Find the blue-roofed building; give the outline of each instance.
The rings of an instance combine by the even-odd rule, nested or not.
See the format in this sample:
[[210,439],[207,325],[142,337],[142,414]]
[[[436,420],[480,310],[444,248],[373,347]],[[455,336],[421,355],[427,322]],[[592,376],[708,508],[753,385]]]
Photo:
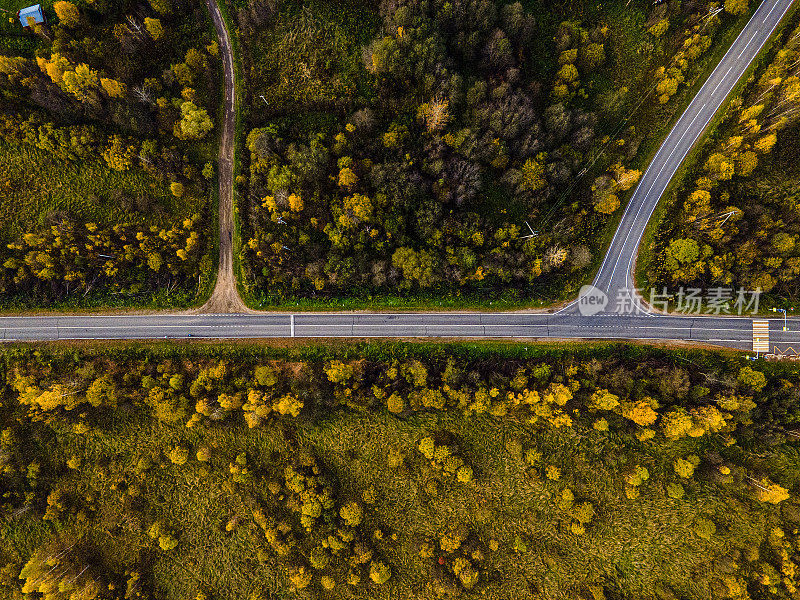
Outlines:
[[17,14],[23,27],[28,27],[29,23],[28,19],[32,17],[34,24],[44,24],[46,21],[42,8],[40,4],[21,9]]

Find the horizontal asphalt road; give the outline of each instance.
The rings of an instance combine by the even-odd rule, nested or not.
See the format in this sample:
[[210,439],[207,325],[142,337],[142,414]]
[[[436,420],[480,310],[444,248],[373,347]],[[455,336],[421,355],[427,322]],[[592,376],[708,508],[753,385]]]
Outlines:
[[[521,313],[449,313],[371,314],[304,313],[295,315],[283,314],[87,316],[0,317],[0,339],[6,341],[148,339],[232,339],[294,337],[388,337],[496,338],[680,340],[746,349],[752,346],[752,324],[750,319],[731,317],[700,316],[696,317],[663,316],[652,318],[633,315],[598,315],[591,317]],[[800,320],[789,321],[792,331],[782,332],[783,320],[771,320],[771,339],[783,352],[789,344],[800,350]]]
[[[576,303],[555,314],[511,313],[422,313],[404,314],[382,313],[304,313],[295,315],[268,313],[229,314],[74,315],[64,316],[0,317],[0,341],[175,339],[218,339],[290,337],[405,337],[671,340],[720,345],[745,350],[752,346],[752,321],[748,318],[706,316],[702,317],[603,313],[592,316],[580,316]],[[658,201],[679,165],[776,27],[794,0],[764,0],[740,35],[671,131],[635,190],[595,280],[595,286],[607,292],[613,302],[619,290],[632,288],[632,269],[644,229]],[[772,347],[782,352],[790,346],[800,351],[800,323],[799,319],[788,323],[791,331],[783,332],[783,320],[772,320],[770,324]]]

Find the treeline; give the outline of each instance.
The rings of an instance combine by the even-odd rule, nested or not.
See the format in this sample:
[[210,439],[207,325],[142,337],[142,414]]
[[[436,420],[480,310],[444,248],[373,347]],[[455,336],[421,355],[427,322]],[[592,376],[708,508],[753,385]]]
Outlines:
[[37,37],[36,56],[0,56],[0,87],[5,98],[18,107],[33,106],[43,110],[57,122],[96,121],[141,138],[169,135],[182,140],[202,139],[214,127],[208,111],[215,112],[218,93],[214,66],[219,50],[202,25],[207,21],[203,6],[173,0],[153,0],[149,6],[130,2],[99,2],[76,4],[63,0],[55,3],[55,14],[49,25],[35,25],[29,34]]
[[[665,219],[658,233],[658,243],[648,275],[659,285],[708,287],[725,286],[770,292],[774,295],[796,298],[800,271],[800,219],[797,214],[794,185],[784,180],[791,176],[800,110],[800,66],[800,29],[786,32],[783,42],[759,76],[740,97],[734,99],[714,139],[703,152],[699,165],[690,176],[672,209],[673,218]],[[784,144],[785,148],[778,157],[773,154],[776,144]]]
[[86,296],[93,291],[130,296],[187,289],[193,290],[203,265],[206,271],[211,267],[201,261],[205,246],[201,241],[202,218],[198,214],[169,229],[148,228],[125,223],[100,228],[96,223],[77,223],[66,218],[38,232],[24,234],[19,240],[8,243],[0,251],[0,294],[9,299],[28,298],[39,305]]
[[[339,127],[290,126],[284,118],[254,129],[248,134],[249,176],[239,179],[246,206],[242,256],[250,289],[268,299],[382,293],[394,290],[491,295],[497,293],[518,298],[551,294],[582,279],[600,250],[595,240],[641,173],[628,167],[649,127],[619,127],[627,113],[644,102],[666,103],[709,47],[726,14],[703,2],[686,8],[666,4],[654,8],[644,27],[648,42],[637,49],[657,63],[656,45],[677,58],[656,72],[656,86],[646,77],[637,80],[641,98],[613,81],[627,59],[611,20],[561,22],[550,42],[535,39],[541,27],[521,3],[503,4],[489,0],[431,1],[381,2],[382,31],[363,50],[361,79],[373,95],[350,98],[362,107],[346,113]],[[266,27],[274,21],[276,5],[255,0],[239,12],[242,20],[263,19]],[[253,89],[254,113],[280,116],[293,110],[282,96],[262,107]],[[732,3],[727,13],[740,14],[746,3]],[[248,54],[255,73],[260,52]],[[544,47],[552,59],[531,52]],[[304,103],[311,109],[317,106],[311,98]]]
[[[195,166],[190,158],[174,146],[162,146],[156,139],[140,141],[134,137],[117,134],[108,135],[102,128],[91,124],[58,126],[46,120],[38,113],[32,113],[25,117],[21,114],[0,114],[0,138],[9,142],[29,144],[65,161],[102,160],[108,167],[117,171],[127,171],[133,168],[142,168],[152,177],[167,183],[177,182],[189,186],[194,186],[198,193],[209,193],[207,180],[213,177],[213,165],[207,163],[202,170]],[[21,194],[25,190],[16,190]]]

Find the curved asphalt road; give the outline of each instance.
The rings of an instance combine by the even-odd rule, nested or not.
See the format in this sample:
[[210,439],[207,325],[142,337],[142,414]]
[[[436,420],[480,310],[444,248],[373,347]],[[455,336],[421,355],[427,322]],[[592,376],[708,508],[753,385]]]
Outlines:
[[[659,200],[684,159],[699,138],[733,88],[755,58],[792,4],[793,0],[764,0],[663,142],[635,190],[623,214],[621,221],[593,282],[594,286],[607,294],[610,300],[607,309],[614,311],[619,290],[631,290],[635,288],[633,273],[638,250],[646,227]],[[577,303],[572,303],[560,312],[577,312]],[[640,302],[641,312],[648,312]]]
[[[581,316],[575,303],[555,314],[532,314],[532,313],[304,313],[300,314],[250,313],[250,314],[153,314],[153,315],[0,317],[0,341],[188,338],[230,339],[267,337],[503,337],[503,338],[677,340],[747,349],[752,346],[752,324],[748,318],[705,316],[701,317],[603,312],[594,316]],[[642,234],[661,195],[685,156],[765,43],[794,0],[765,0],[665,140],[628,203],[619,226],[593,284],[610,296],[609,306],[613,310],[618,289],[632,288],[632,271]],[[782,321],[771,321],[772,343],[784,351],[789,344],[800,350],[800,331],[782,332]],[[230,42],[220,44],[226,60],[226,90],[233,90]],[[226,93],[226,131],[232,131],[234,94]],[[228,40],[214,0],[207,1],[221,38]],[[221,191],[226,184],[231,189],[232,169],[220,167]],[[224,263],[227,271],[230,249],[220,256],[221,272]],[[790,324],[790,329],[800,329],[800,320]],[[233,223],[222,213],[220,223]],[[229,155],[221,148],[221,162]],[[236,304],[226,291],[226,299]],[[220,202],[221,211],[225,210],[223,199]],[[229,229],[222,227],[223,238]]]

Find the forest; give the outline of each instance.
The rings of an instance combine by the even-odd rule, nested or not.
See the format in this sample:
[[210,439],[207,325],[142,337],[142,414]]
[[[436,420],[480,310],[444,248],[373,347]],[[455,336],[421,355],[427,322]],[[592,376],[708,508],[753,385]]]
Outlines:
[[787,30],[775,44],[770,57],[741,94],[734,98],[722,122],[699,154],[693,167],[687,171],[673,195],[667,198],[670,204],[656,234],[646,276],[660,289],[665,286],[674,293],[680,286],[760,289],[767,294],[765,303],[781,306],[798,300],[800,291],[800,215],[797,154],[800,143],[800,32],[800,27]]
[[207,234],[213,224],[216,139],[214,131],[220,95],[219,50],[204,4],[179,0],[124,1],[90,0],[44,2],[45,23],[32,19],[24,29],[14,12],[28,4],[17,0],[2,0],[3,16],[0,27],[0,306],[9,307],[107,304],[186,305],[205,293],[213,276],[213,238]]
[[800,555],[800,476],[797,390],[800,372],[795,364],[746,361],[740,354],[613,344],[571,346],[370,343],[321,346],[167,345],[6,346],[0,361],[0,592],[11,600],[353,598],[707,599],[796,598]]
[[241,42],[244,85],[242,168],[237,180],[242,230],[242,281],[250,302],[259,305],[302,299],[334,304],[347,296],[379,300],[388,296],[546,302],[573,295],[602,257],[606,238],[650,153],[698,77],[707,72],[749,12],[748,1],[686,2],[503,2],[492,0],[384,0],[376,4],[353,0],[334,4],[324,1],[227,0]]

